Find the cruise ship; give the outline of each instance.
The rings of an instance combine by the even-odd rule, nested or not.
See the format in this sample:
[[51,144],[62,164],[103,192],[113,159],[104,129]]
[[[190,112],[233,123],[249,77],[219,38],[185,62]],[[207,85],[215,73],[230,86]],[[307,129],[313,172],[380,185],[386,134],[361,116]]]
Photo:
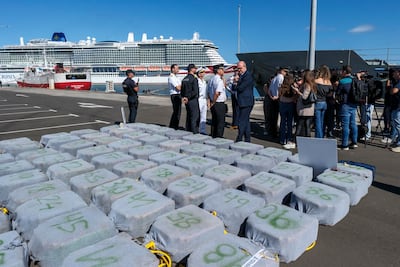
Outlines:
[[170,71],[170,64],[178,64],[182,70],[181,76],[185,74],[185,68],[188,64],[193,63],[198,66],[207,67],[207,72],[212,73],[212,66],[219,64],[228,64],[218,52],[218,48],[212,41],[200,39],[199,33],[195,32],[190,40],[176,40],[172,37],[164,38],[163,36],[148,38],[144,32],[140,41],[135,41],[134,33],[130,32],[126,41],[122,42],[116,41],[96,41],[96,38],[88,37],[84,40],[76,42],[68,41],[64,33],[56,31],[50,39],[33,39],[26,43],[21,36],[19,45],[7,45],[0,49],[0,79],[3,84],[14,83],[23,76],[24,70],[34,67],[49,66],[59,64],[63,64],[65,70],[76,69],[90,73],[92,84],[103,84],[108,82],[121,83],[125,77],[125,70],[132,69],[136,72],[136,79],[143,83],[153,83],[166,84]]

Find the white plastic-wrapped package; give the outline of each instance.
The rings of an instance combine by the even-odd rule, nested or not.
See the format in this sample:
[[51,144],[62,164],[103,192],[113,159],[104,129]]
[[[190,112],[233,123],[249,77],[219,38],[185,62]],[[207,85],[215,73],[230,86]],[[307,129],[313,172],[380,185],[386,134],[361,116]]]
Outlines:
[[108,215],[114,223],[116,227],[119,231],[126,232],[134,238],[144,237],[153,222],[161,215],[174,210],[175,206],[174,201],[155,191],[144,185],[132,192],[117,200],[112,204],[110,213]]
[[174,140],[169,140],[159,143],[159,147],[163,148],[163,149],[175,152],[180,152],[181,147],[187,146],[191,143],[188,141],[177,139],[172,139]]
[[224,148],[218,148],[213,150],[212,150],[205,153],[205,157],[208,158],[216,160],[221,164],[233,164],[237,159],[241,157],[241,153],[239,152]]
[[118,128],[109,129],[111,130],[107,133],[111,135],[111,136],[115,136],[119,138],[122,138],[123,135],[127,133],[134,132],[135,130],[131,128],[126,127],[120,128],[122,127],[118,127]]
[[66,191],[49,195],[43,197],[35,198],[24,203],[17,208],[15,214],[15,218],[13,222],[13,228],[19,232],[25,240],[30,240],[34,229],[43,222],[55,216],[88,206],[86,204],[78,195],[71,191]]
[[200,245],[220,237],[224,236],[224,227],[221,220],[202,209],[193,205],[189,205],[170,212],[166,214],[159,216],[153,224],[145,240],[154,240],[158,249],[169,252],[174,262],[178,262],[195,250]]
[[348,173],[337,171],[330,170],[326,170],[321,174],[317,176],[317,180],[322,183],[346,192],[350,198],[350,205],[357,205],[363,196],[364,197],[368,193],[369,181],[365,178],[355,174]]
[[[184,158],[188,156],[187,155],[182,153],[176,152],[172,150],[168,150],[166,151],[165,151],[153,154],[149,156],[149,160],[154,162],[158,164],[166,164],[175,165],[175,163],[176,161]],[[176,141],[178,140],[173,140]]]
[[320,183],[312,182],[308,182],[299,187],[294,190],[291,199],[291,207],[315,217],[318,219],[320,224],[329,225],[333,226],[347,215],[349,211],[350,201],[348,194],[335,188]]
[[255,243],[246,238],[239,237],[229,233],[221,237],[220,237],[209,242],[206,242],[194,250],[190,255],[187,262],[187,267],[217,267],[226,266],[249,267],[279,267],[279,260],[272,253],[267,250],[260,244]]
[[[4,212],[0,212],[0,234],[3,233],[7,232],[11,230],[11,225],[10,221],[9,216],[8,214]],[[1,264],[1,260],[0,262]]]
[[181,148],[181,152],[190,155],[201,156],[201,157],[205,155],[206,152],[210,151],[215,150],[215,148],[214,146],[197,143],[193,143],[191,144],[186,146],[182,146]]
[[155,125],[155,127],[153,127],[147,130],[145,130],[151,134],[154,134],[159,135],[166,136],[167,133],[173,131],[174,131],[174,129],[167,127]]
[[113,125],[105,126],[100,128],[100,132],[102,133],[106,133],[109,134],[111,130],[120,128],[121,127],[117,124],[115,124]]
[[70,190],[69,186],[60,180],[54,180],[50,181],[42,182],[20,187],[10,192],[8,198],[6,207],[12,212],[15,212],[18,206],[26,202],[35,198],[45,197],[45,196]]
[[338,163],[337,166],[337,170],[344,172],[345,172],[358,175],[365,178],[368,182],[368,183],[370,187],[373,181],[373,171],[364,167],[359,166],[350,164],[348,163]]
[[70,161],[76,159],[71,154],[67,153],[62,153],[58,152],[58,153],[42,156],[35,158],[32,160],[32,164],[37,168],[45,172],[52,165],[63,162]]
[[96,169],[96,170],[86,173],[72,177],[70,180],[71,189],[76,193],[88,204],[90,203],[91,199],[91,193],[92,189],[99,185],[113,181],[119,178],[116,174],[106,169]]
[[107,145],[114,142],[121,140],[122,139],[114,136],[106,136],[104,137],[97,138],[93,140],[97,145]]
[[26,243],[23,242],[21,238],[16,231],[11,231],[0,234],[0,266],[13,267],[24,267],[28,266],[28,253]]
[[143,171],[157,166],[157,164],[151,161],[144,160],[140,159],[136,159],[136,160],[133,159],[131,160],[118,163],[113,167],[112,171],[121,177],[126,177],[134,179],[139,179]]
[[276,174],[265,172],[261,172],[244,181],[244,191],[263,198],[268,204],[272,203],[276,203],[281,204],[284,198],[296,188],[296,183],[289,179]]
[[132,132],[128,132],[126,133],[121,137],[124,139],[129,139],[139,141],[137,140],[143,137],[151,135],[150,134],[143,132],[145,131],[136,130]]
[[42,223],[35,229],[28,246],[32,255],[33,259],[39,261],[41,267],[59,267],[65,258],[72,252],[81,250],[83,248],[114,236],[118,234],[111,220],[95,207],[91,206],[54,217]]
[[135,159],[139,159],[148,160],[150,155],[164,151],[165,150],[161,148],[153,145],[144,145],[136,147],[130,149],[129,151],[129,155],[132,155]]
[[76,156],[78,150],[80,149],[92,147],[96,146],[96,143],[92,141],[81,139],[76,141],[66,143],[61,145],[59,149],[60,152],[64,152],[69,153],[74,156]]
[[35,168],[36,167],[26,160],[17,160],[17,161],[2,163],[0,163],[0,176],[2,176],[15,173],[20,172],[27,170],[30,170]]
[[299,154],[297,153],[293,155],[288,157],[288,161],[294,163],[301,164],[299,157]]
[[281,149],[272,147],[268,147],[257,151],[258,156],[259,155],[269,157],[274,159],[276,164],[287,161],[290,156],[292,156],[292,152],[284,149]]
[[275,160],[271,158],[253,154],[248,154],[236,159],[236,163],[237,167],[248,170],[249,171],[254,175],[260,172],[267,171],[271,170],[275,165]]
[[88,162],[91,162],[92,158],[96,156],[105,154],[110,153],[114,151],[115,150],[111,148],[104,145],[100,145],[100,146],[91,147],[82,149],[78,149],[76,158],[80,158]]
[[16,138],[8,139],[0,141],[0,153],[4,153],[4,151],[7,147],[15,145],[15,144],[28,143],[32,142],[33,141],[29,138],[25,137],[19,137],[21,138]]
[[0,154],[0,164],[3,163],[11,162],[15,160],[14,156],[12,154],[8,153],[2,153],[4,154]]
[[34,150],[30,151],[27,151],[19,153],[16,157],[17,160],[21,160],[23,159],[27,160],[31,162],[34,159],[38,157],[54,154],[55,154],[59,153],[55,150],[50,148],[43,148]]
[[172,140],[176,140],[174,139],[180,140],[185,136],[189,135],[193,135],[192,133],[187,131],[181,130],[173,130],[175,131],[170,131],[165,133],[166,136]]
[[216,212],[216,216],[221,219],[224,223],[226,228],[229,233],[239,234],[242,225],[245,221],[247,217],[257,210],[262,208],[265,204],[265,200],[261,198],[239,190],[233,189],[226,189],[207,197],[204,201],[203,208],[211,212]]
[[110,213],[112,203],[116,200],[130,193],[139,190],[137,189],[143,187],[142,183],[132,179],[128,178],[121,178],[110,182],[102,184],[96,187],[92,191],[92,202],[102,211],[106,214]]
[[281,162],[270,170],[270,172],[277,174],[290,179],[296,182],[296,186],[299,186],[305,183],[312,181],[313,177],[313,171],[312,167],[290,162]]
[[91,163],[97,167],[95,168],[105,168],[110,170],[118,163],[133,160],[133,157],[125,153],[116,151],[117,152],[113,152],[96,156],[92,158]]
[[214,180],[194,175],[187,177],[183,178],[169,184],[167,190],[167,196],[175,201],[176,208],[178,208],[191,204],[198,206],[203,203],[205,199],[209,196],[218,192],[222,189],[220,184]]
[[197,134],[189,134],[191,135],[186,135],[182,137],[182,139],[188,141],[192,143],[195,143],[204,144],[205,141],[211,139],[211,137],[207,135]]
[[134,123],[128,123],[127,122],[126,127],[137,130],[141,130],[145,131],[144,130],[147,125],[146,123],[136,122]]
[[9,153],[15,156],[23,152],[27,151],[31,151],[43,148],[43,146],[39,143],[35,141],[32,141],[28,143],[18,143],[14,145],[11,145],[5,149],[5,152]]
[[8,198],[10,192],[25,185],[29,185],[45,181],[48,181],[48,177],[41,171],[36,169],[31,169],[33,170],[29,170],[11,174],[2,176],[0,176],[0,203],[5,203]]
[[58,151],[59,151],[60,146],[67,143],[79,140],[81,138],[75,135],[69,134],[68,135],[64,135],[51,138],[47,143],[46,148],[52,148]]
[[152,145],[157,146],[162,142],[169,140],[168,137],[160,135],[154,134],[155,135],[150,135],[143,137],[139,138],[138,140],[142,142],[145,145]]
[[108,144],[108,147],[110,147],[114,149],[116,151],[127,153],[128,153],[129,149],[133,148],[134,147],[140,146],[143,144],[139,141],[135,141],[131,139],[122,139]]
[[58,132],[60,133],[46,134],[42,136],[41,135],[40,144],[41,144],[46,147],[48,142],[52,139],[55,138],[63,136],[70,136],[70,134],[66,132]]
[[234,142],[234,141],[229,139],[221,138],[217,137],[219,138],[206,139],[204,143],[208,145],[211,145],[217,148],[222,148],[229,149],[231,144],[235,143]]
[[143,170],[141,177],[141,181],[148,186],[154,190],[160,193],[164,193],[170,183],[171,183],[182,178],[187,177],[191,175],[190,171],[180,167],[167,164],[162,164],[158,166],[144,171]]
[[100,132],[98,130],[90,129],[82,129],[80,130],[75,130],[70,132],[70,134],[75,135],[79,137],[80,137],[86,134],[91,134]]
[[230,145],[230,148],[235,151],[239,152],[243,155],[250,154],[254,154],[258,151],[264,148],[262,145],[250,143],[248,142],[239,141]]
[[268,204],[263,208],[258,210],[248,217],[246,224],[246,237],[254,241],[262,244],[273,253],[277,253],[282,261],[287,263],[295,260],[302,255],[305,250],[314,242],[316,241],[318,232],[318,219],[289,207],[278,204]]
[[177,161],[176,164],[178,166],[189,170],[192,174],[199,175],[203,175],[206,170],[213,167],[219,165],[218,161],[211,159],[198,156],[189,156],[184,158]]
[[61,180],[67,184],[69,184],[69,182],[70,178],[74,176],[92,171],[96,168],[91,164],[81,159],[75,159],[73,160],[55,164],[50,166],[47,170],[46,175],[51,179],[57,179]]
[[110,135],[106,133],[102,132],[94,132],[96,133],[92,133],[81,135],[81,138],[86,140],[95,141],[97,139],[104,137],[109,137]]
[[241,185],[247,178],[251,177],[250,171],[243,169],[238,168],[234,166],[226,164],[219,165],[208,169],[204,172],[204,177],[215,180],[220,183],[223,189],[232,188],[236,188]]
[[124,267],[128,266],[147,267],[159,267],[159,261],[156,256],[144,247],[139,245],[133,241],[132,241],[130,236],[124,233],[121,233],[114,237],[106,239],[92,245],[85,247],[73,252],[66,257],[63,262],[62,267],[99,267],[103,266],[112,267]]

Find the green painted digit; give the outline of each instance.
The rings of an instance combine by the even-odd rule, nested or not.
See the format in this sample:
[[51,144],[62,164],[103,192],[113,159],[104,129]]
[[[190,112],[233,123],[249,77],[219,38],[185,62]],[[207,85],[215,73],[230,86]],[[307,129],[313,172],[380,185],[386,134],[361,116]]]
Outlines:
[[219,244],[214,251],[209,252],[203,256],[203,260],[205,264],[216,263],[222,261],[224,258],[229,257],[235,256],[237,253],[237,249],[231,245],[229,244]]
[[167,220],[168,218],[172,223],[175,226],[179,228],[185,229],[190,228],[192,224],[197,224],[201,222],[201,219],[193,216],[191,213],[183,212],[176,212],[178,213],[167,216]]
[[5,253],[4,252],[0,252],[0,265],[6,264],[5,263]]
[[64,232],[72,233],[73,232],[76,230],[76,225],[81,224],[83,224],[83,228],[86,229],[88,228],[88,221],[84,219],[84,217],[81,212],[76,212],[74,213],[69,215],[64,218],[66,220],[62,223],[53,225],[52,226]]
[[164,168],[160,168],[157,170],[157,174],[156,174],[158,177],[165,178],[173,174],[174,173],[169,170],[170,169]]
[[142,206],[149,205],[152,203],[156,202],[156,200],[155,199],[151,199],[147,198],[146,200],[147,195],[146,192],[140,192],[133,195],[130,197],[128,202],[129,204],[134,202],[135,204],[130,207],[134,208]]
[[230,201],[236,200],[236,201],[239,205],[234,208],[237,208],[242,207],[250,202],[249,199],[241,198],[240,199],[238,194],[233,194],[233,192],[228,192],[224,195],[226,198],[225,203],[232,202]]
[[108,266],[113,263],[119,262],[119,258],[115,256],[104,256],[96,257],[96,255],[102,253],[102,252],[113,248],[114,246],[115,245],[111,245],[109,246],[104,248],[93,252],[84,256],[80,257],[75,260],[75,262],[95,262],[95,265],[91,265],[91,267],[99,267]]
[[28,194],[39,193],[37,192],[46,191],[55,190],[55,189],[54,185],[50,184],[45,184],[43,185],[31,187],[28,191]]

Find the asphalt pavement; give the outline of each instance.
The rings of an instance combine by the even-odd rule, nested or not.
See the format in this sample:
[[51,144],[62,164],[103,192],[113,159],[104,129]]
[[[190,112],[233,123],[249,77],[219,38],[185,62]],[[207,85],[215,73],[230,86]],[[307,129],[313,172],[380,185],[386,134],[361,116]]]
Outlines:
[[[376,175],[375,180],[368,193],[356,206],[350,208],[349,214],[341,221],[334,226],[320,226],[316,246],[311,250],[304,253],[297,261],[281,266],[323,266],[327,267],[348,266],[400,266],[400,153],[394,153],[390,151],[380,142],[381,136],[375,136],[374,141],[366,145],[360,144],[358,148],[350,151],[338,151],[339,160],[350,160],[367,163],[376,166]],[[45,89],[13,88],[0,88],[0,140],[21,137],[27,137],[39,141],[41,136],[45,134],[82,129],[96,129],[122,121],[121,106],[128,116],[126,96],[114,93],[62,91]],[[172,108],[168,97],[146,95],[140,97],[140,101],[137,121],[141,122],[168,125]],[[281,147],[273,140],[268,140],[263,134],[263,122],[262,103],[257,102],[251,116],[252,126],[252,142],[266,146]],[[237,130],[229,129],[229,123],[225,129],[225,137],[234,140]],[[184,125],[185,111],[183,107],[180,125]],[[227,120],[228,124],[231,120],[228,116]]]

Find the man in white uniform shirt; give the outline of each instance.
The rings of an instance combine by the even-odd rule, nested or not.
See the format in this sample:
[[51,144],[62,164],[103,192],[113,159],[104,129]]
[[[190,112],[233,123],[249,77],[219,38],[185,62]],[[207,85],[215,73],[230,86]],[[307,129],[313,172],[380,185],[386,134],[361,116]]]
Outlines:
[[173,109],[173,113],[172,113],[169,126],[170,128],[174,128],[176,131],[179,127],[179,124],[181,113],[182,100],[180,92],[181,88],[181,81],[176,75],[179,71],[179,66],[176,64],[172,64],[171,67],[171,73],[168,79],[168,86],[170,94]]
[[199,97],[198,102],[199,100],[200,117],[199,130],[200,134],[207,134],[206,130],[207,110],[207,84],[204,78],[205,74],[205,69],[201,68],[197,71],[198,84],[199,86]]
[[214,65],[214,71],[215,75],[210,82],[208,88],[208,93],[210,101],[210,107],[212,115],[212,121],[211,134],[213,138],[219,137],[223,137],[224,131],[225,121],[226,107],[225,102],[226,100],[225,83],[223,79],[224,69],[223,65]]

